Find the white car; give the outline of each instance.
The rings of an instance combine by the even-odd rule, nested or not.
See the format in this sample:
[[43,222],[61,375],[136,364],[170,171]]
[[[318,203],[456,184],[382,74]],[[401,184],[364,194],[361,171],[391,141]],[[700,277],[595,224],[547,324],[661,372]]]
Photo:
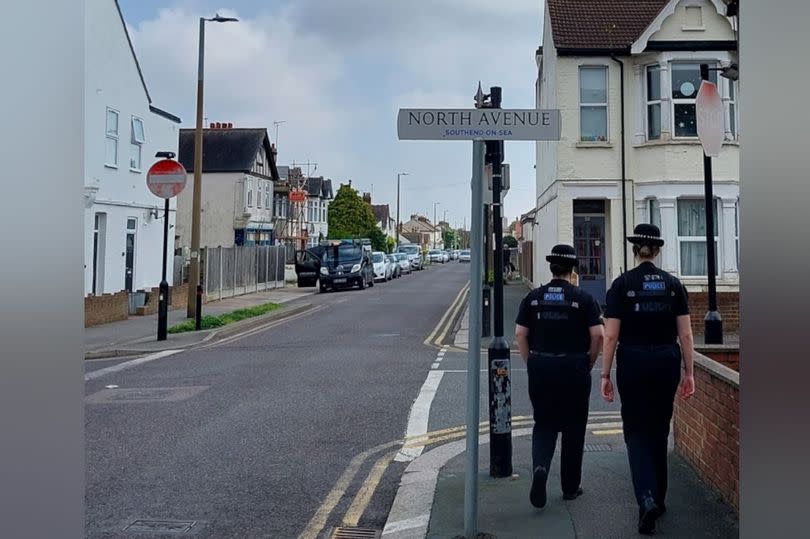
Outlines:
[[446,251],[442,251],[443,257],[444,257],[443,260],[445,263],[450,261],[451,259],[451,257],[449,251],[445,250]]
[[386,255],[381,252],[372,252],[372,256],[374,280],[388,281],[392,278],[393,270],[392,266]]
[[408,255],[400,252],[401,253],[395,253],[392,255],[396,260],[401,269],[401,274],[410,274],[412,271],[412,265],[410,259]]
[[461,262],[465,262],[469,263],[471,260],[470,250],[461,250],[459,253],[458,260],[461,264]]
[[444,263],[445,261],[443,252],[437,249],[432,249],[428,251],[428,258],[431,263]]

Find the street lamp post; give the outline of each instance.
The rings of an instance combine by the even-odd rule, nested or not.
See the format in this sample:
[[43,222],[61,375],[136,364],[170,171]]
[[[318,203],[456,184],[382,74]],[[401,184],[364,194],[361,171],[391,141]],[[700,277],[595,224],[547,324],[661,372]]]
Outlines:
[[433,225],[434,229],[433,236],[433,248],[436,249],[437,242],[436,239],[437,216],[436,211],[437,206],[441,203],[438,202],[434,202],[433,205],[434,216]]
[[222,17],[217,13],[214,18],[208,19],[201,17],[199,23],[199,40],[198,63],[196,126],[195,132],[193,198],[192,203],[191,258],[188,293],[187,312],[187,317],[196,319],[197,329],[200,329],[200,309],[198,304],[201,300],[200,265],[199,260],[201,213],[201,192],[202,152],[204,65],[204,40],[205,22],[237,22],[237,18]]
[[401,225],[400,218],[400,180],[401,176],[410,175],[406,172],[401,172],[397,174],[397,215],[396,238],[396,246],[398,251],[400,244],[400,230]]
[[278,129],[280,124],[286,123],[286,121],[274,121],[273,123],[275,127],[275,142],[277,150],[278,148],[278,135],[279,129]]

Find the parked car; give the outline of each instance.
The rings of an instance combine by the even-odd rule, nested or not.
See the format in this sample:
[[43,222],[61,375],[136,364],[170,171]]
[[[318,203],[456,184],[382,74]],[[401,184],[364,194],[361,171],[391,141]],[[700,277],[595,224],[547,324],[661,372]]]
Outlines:
[[453,260],[457,260],[459,256],[459,252],[461,252],[457,249],[455,249],[450,251],[452,261]]
[[412,269],[415,270],[423,270],[422,255],[421,248],[415,244],[406,244],[399,246],[398,251],[407,255]]
[[396,258],[393,254],[388,254],[386,256],[392,268],[392,278],[397,278],[401,277],[402,273],[402,269],[399,264],[398,260]]
[[392,277],[392,266],[385,253],[377,251],[371,253],[372,257],[374,280],[389,281]]
[[450,252],[447,250],[443,250],[445,251],[442,251],[443,258],[443,262],[449,262],[451,259]]
[[[336,289],[356,286],[361,290],[374,285],[374,275],[371,254],[361,243],[341,242],[341,243],[317,248],[322,252],[319,261],[319,270],[320,292],[325,292],[329,289]],[[314,252],[311,248],[308,252]]]
[[470,250],[460,250],[458,260],[460,263],[465,262],[469,263],[471,261]]
[[401,274],[410,274],[412,271],[410,260],[407,254],[399,252],[401,253],[394,253],[392,256],[396,259],[399,266],[401,270]]
[[428,251],[428,258],[431,263],[444,263],[445,261],[443,252],[437,249],[432,249]]

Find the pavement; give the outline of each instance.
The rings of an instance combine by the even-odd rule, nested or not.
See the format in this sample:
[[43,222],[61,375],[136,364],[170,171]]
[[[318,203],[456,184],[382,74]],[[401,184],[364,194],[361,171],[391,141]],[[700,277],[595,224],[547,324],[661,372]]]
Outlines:
[[[583,470],[583,495],[574,501],[563,501],[559,484],[559,440],[548,483],[548,503],[544,509],[535,509],[528,500],[531,478],[531,429],[533,425],[525,366],[512,344],[512,449],[513,477],[493,478],[489,476],[488,399],[486,341],[482,341],[479,417],[481,428],[479,440],[478,537],[503,539],[550,538],[621,538],[637,536],[637,507],[633,494],[627,455],[622,435],[619,398],[613,403],[606,403],[598,393],[600,361],[594,366]],[[382,539],[463,539],[466,444],[461,428],[466,424],[466,411],[468,312],[466,307],[455,336],[451,338],[442,359],[431,371],[441,378],[429,411],[428,433],[442,433],[453,427],[459,430],[453,441],[430,444],[405,469],[382,535]],[[739,534],[737,516],[710,487],[700,480],[689,465],[672,451],[673,441],[670,436],[670,484],[667,503],[668,511],[657,523],[657,537],[735,539]],[[520,301],[530,289],[523,283],[511,283],[504,288],[505,336],[511,344],[514,340],[514,320]],[[451,437],[444,434],[437,442]]]
[[[185,349],[250,326],[260,322],[271,320],[295,311],[294,307],[300,304],[303,299],[316,293],[314,288],[298,288],[293,284],[286,287],[210,302],[203,305],[203,315],[218,315],[271,302],[281,304],[285,307],[264,316],[246,320],[220,328],[176,334],[169,334],[166,341],[156,341],[158,314],[144,316],[131,316],[126,320],[85,328],[85,359],[94,359],[137,355],[181,348]],[[186,309],[169,310],[168,317],[168,327],[193,319],[186,318]]]

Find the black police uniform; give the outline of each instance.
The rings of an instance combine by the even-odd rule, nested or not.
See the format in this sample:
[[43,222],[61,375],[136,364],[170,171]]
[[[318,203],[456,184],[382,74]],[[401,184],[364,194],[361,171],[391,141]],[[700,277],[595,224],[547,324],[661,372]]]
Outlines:
[[591,388],[590,339],[590,327],[602,324],[599,305],[590,294],[565,280],[555,279],[529,293],[521,303],[516,323],[528,328],[529,357],[527,363],[530,400],[533,406],[535,422],[532,441],[533,471],[542,466],[547,475],[555,449],[558,432],[562,432],[561,449],[561,481],[564,495],[575,495],[580,485],[584,442]]
[[640,507],[644,504],[645,498],[651,498],[663,510],[667,488],[667,446],[675,394],[680,381],[681,350],[677,342],[678,333],[676,317],[689,314],[687,293],[683,285],[677,278],[646,261],[615,280],[607,294],[606,317],[621,320],[616,356],[617,364],[617,387],[621,401],[624,437],[627,447],[635,494]]

